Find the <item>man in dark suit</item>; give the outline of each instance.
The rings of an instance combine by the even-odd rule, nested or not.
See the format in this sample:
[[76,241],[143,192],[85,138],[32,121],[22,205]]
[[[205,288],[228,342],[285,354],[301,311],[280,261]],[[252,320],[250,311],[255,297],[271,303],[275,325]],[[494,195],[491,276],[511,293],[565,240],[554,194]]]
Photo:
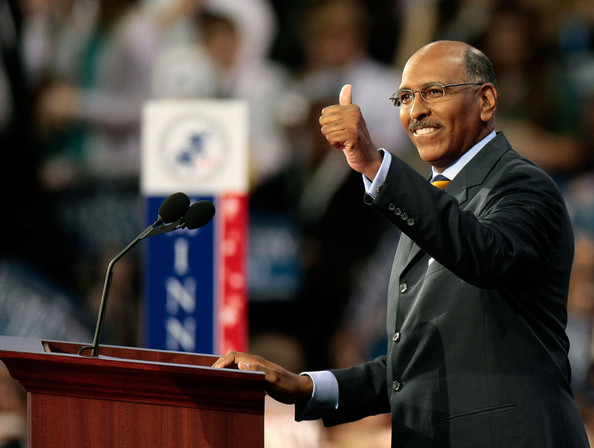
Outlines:
[[388,296],[387,330],[389,339],[387,355],[355,367],[297,376],[259,357],[230,352],[214,365],[265,371],[268,393],[280,401],[297,404],[297,419],[322,417],[328,426],[390,411],[392,418],[393,447],[551,447],[589,447],[585,430],[570,388],[569,343],[565,334],[567,293],[573,253],[572,228],[559,190],[544,172],[515,153],[502,133],[495,133],[497,91],[492,66],[484,54],[462,42],[441,41],[426,45],[410,58],[403,71],[402,84],[392,99],[400,112],[400,119],[423,160],[432,166],[433,176],[445,176],[434,186],[398,158],[375,150],[359,108],[351,103],[351,86],[342,89],[339,105],[325,108],[320,119],[323,133],[333,147],[342,149],[350,166],[364,175],[366,203],[403,231],[393,264]]

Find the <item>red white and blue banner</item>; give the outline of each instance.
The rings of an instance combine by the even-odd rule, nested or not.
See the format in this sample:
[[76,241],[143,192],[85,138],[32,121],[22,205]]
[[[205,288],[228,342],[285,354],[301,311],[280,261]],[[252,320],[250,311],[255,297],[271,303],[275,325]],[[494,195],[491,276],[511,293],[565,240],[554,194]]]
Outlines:
[[247,268],[246,264],[248,204],[248,117],[247,106],[244,102],[235,100],[191,100],[185,101],[159,100],[148,102],[144,109],[141,190],[144,198],[146,226],[152,224],[156,219],[160,205],[167,196],[178,191],[186,193],[192,203],[201,200],[211,200],[216,208],[216,214],[210,223],[198,229],[186,229],[155,236],[144,240],[143,287],[143,329],[145,345],[149,348],[200,353],[222,354],[229,350],[247,350]]

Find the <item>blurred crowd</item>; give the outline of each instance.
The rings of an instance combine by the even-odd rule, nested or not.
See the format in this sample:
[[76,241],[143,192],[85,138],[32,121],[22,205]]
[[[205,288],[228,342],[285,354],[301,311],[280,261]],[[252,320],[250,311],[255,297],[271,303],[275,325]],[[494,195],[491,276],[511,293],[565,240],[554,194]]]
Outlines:
[[[589,430],[594,431],[594,81],[594,3],[588,0],[374,0],[105,0],[0,0],[0,148],[4,151],[0,178],[5,213],[0,228],[0,333],[89,340],[84,328],[45,321],[41,298],[15,310],[15,296],[24,302],[33,297],[70,298],[77,323],[93,322],[108,261],[140,231],[143,223],[139,188],[142,106],[147,100],[161,98],[234,98],[246,100],[250,109],[250,200],[249,283],[251,350],[299,370],[344,366],[370,358],[384,350],[385,294],[398,234],[364,206],[362,179],[345,164],[341,153],[329,148],[318,127],[320,109],[336,102],[342,84],[353,84],[353,101],[360,105],[376,146],[385,148],[429,175],[402,129],[389,97],[398,87],[401,68],[413,51],[435,39],[463,40],[483,50],[494,63],[499,89],[497,128],[505,132],[515,149],[550,173],[563,191],[574,223],[576,250],[570,290],[568,335],[571,341],[572,383]],[[389,447],[389,424],[382,417],[329,430],[310,424],[293,427],[291,411],[269,404],[267,447]],[[138,253],[121,259],[111,292],[108,343],[139,345],[140,266]],[[20,392],[10,383],[0,387],[0,446],[19,446]],[[8,330],[7,316],[19,312],[39,315],[33,325]]]

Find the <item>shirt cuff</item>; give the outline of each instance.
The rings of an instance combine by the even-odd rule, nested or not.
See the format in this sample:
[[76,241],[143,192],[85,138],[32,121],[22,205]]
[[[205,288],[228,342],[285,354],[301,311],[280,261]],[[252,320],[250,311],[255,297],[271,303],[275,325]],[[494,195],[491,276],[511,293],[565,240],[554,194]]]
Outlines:
[[383,159],[377,174],[372,181],[368,179],[363,175],[363,180],[366,193],[374,199],[376,198],[379,193],[384,182],[385,182],[391,161],[391,154],[383,148],[377,150],[383,152]]
[[322,418],[338,408],[338,400],[339,396],[338,385],[338,381],[332,372],[328,371],[316,371],[314,372],[304,372],[300,374],[310,376],[313,382],[313,390],[312,395],[308,403],[304,406],[295,406],[295,421],[314,420]]

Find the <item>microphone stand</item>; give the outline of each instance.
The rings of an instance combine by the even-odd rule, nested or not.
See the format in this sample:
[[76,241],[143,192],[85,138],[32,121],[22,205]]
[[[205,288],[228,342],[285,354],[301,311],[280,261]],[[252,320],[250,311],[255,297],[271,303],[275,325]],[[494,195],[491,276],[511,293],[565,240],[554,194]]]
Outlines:
[[155,223],[149,226],[132,241],[119,253],[111,260],[107,268],[102,295],[99,308],[99,313],[92,346],[84,346],[79,349],[78,354],[81,355],[87,350],[92,350],[91,357],[98,357],[99,341],[106,312],[108,299],[113,273],[113,269],[116,262],[141,240],[148,237],[180,228],[185,227],[181,219],[175,222],[165,226],[159,218]]

